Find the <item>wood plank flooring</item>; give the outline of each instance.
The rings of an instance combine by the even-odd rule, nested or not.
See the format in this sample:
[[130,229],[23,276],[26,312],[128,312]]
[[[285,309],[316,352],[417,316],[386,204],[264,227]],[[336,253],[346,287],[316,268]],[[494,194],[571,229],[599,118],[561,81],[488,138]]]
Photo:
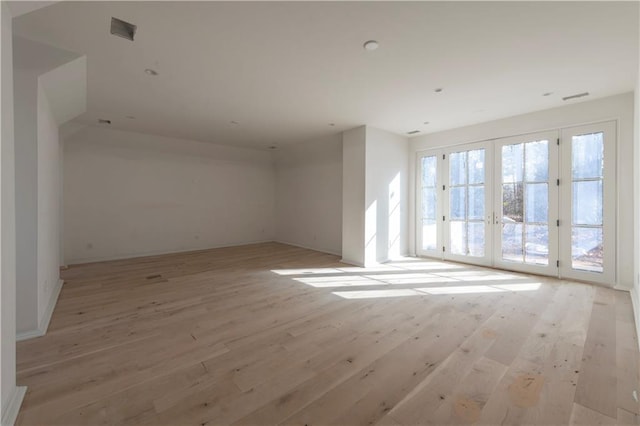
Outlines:
[[422,259],[410,259],[366,269],[341,264],[335,256],[275,243],[254,245],[74,266],[64,272],[65,283],[46,336],[18,343],[18,384],[29,386],[17,425],[113,425],[132,424],[151,425],[290,424],[305,425],[492,424],[638,424],[640,408],[632,393],[639,390],[638,349],[629,294],[584,284]]

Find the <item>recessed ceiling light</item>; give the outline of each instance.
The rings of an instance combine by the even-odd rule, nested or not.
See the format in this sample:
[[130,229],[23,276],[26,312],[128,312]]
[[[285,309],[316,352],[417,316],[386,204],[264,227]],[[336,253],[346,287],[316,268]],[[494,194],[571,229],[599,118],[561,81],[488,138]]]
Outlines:
[[152,69],[148,68],[144,70],[145,73],[152,76],[156,76],[160,73]]
[[98,119],[98,123],[101,124],[111,124],[111,120],[103,119]]
[[552,92],[547,92],[542,95],[542,96],[546,97],[551,95],[554,93]]
[[230,121],[230,124],[234,125],[238,125],[240,123],[236,121],[231,120],[233,121]]
[[427,121],[426,121],[422,124],[427,125],[431,123]]
[[443,88],[438,88],[434,89],[434,92],[439,93],[443,91]]
[[366,50],[371,51],[375,50],[379,47],[379,43],[377,41],[373,40],[369,40],[364,43],[363,46]]
[[273,150],[277,149],[277,147],[275,146],[269,146],[268,149]]
[[413,130],[406,133],[409,135],[411,135],[416,134],[421,132],[418,130]]
[[335,127],[335,123],[329,123],[328,125],[333,127],[334,125]]

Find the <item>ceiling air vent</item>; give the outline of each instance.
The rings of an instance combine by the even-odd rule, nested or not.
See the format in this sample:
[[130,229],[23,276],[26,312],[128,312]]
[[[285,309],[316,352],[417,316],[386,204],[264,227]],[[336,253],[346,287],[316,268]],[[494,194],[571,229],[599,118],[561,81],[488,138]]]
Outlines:
[[418,130],[414,130],[412,131],[407,132],[408,135],[413,135],[421,132]]
[[119,19],[112,17],[111,20],[111,26],[110,33],[117,36],[133,41],[137,26]]
[[589,95],[588,91],[583,93],[581,93],[565,97],[561,98],[563,99],[563,101],[584,97]]

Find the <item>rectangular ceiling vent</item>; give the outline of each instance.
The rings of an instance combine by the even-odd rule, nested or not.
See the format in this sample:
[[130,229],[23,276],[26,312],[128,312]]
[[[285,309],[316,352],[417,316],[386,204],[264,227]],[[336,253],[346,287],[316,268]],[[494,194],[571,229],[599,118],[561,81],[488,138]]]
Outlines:
[[117,36],[133,41],[137,27],[137,26],[122,20],[112,17],[111,20],[111,26],[110,33]]
[[581,93],[565,97],[561,98],[563,99],[563,101],[584,97],[589,95],[588,91],[583,93]]
[[418,130],[414,130],[412,131],[407,132],[408,135],[413,135],[421,132]]

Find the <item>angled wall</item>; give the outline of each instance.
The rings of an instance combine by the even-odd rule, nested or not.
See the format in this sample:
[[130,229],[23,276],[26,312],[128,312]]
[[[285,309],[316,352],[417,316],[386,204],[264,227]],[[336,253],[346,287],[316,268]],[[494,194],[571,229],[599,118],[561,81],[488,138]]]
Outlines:
[[360,266],[367,266],[388,261],[407,254],[408,248],[407,230],[408,226],[408,138],[368,126],[362,126],[343,133],[343,261]]
[[0,377],[1,422],[3,426],[14,424],[25,390],[16,386],[16,319],[15,244],[16,240],[15,225],[15,197],[14,132],[12,26],[12,18],[6,2],[0,2],[1,32],[0,36],[1,46],[1,84],[0,89],[1,97],[0,124],[1,128],[0,151],[0,205],[1,209],[0,220],[0,278],[1,282],[0,295],[0,323],[1,339],[0,362],[1,366]]
[[84,112],[86,108],[86,58],[73,53],[14,36],[14,66],[16,162],[16,231],[17,331],[19,340],[44,334],[62,284],[59,276],[62,203],[61,202],[62,160],[58,132],[58,126]]
[[[634,193],[635,197],[634,202],[634,225],[635,229],[634,238],[634,265],[633,286],[631,294],[634,310],[636,329],[637,333],[640,329],[640,33],[639,35],[638,47],[639,45],[637,80],[634,95],[634,146],[633,144],[634,154],[633,159],[634,165],[633,169],[634,173],[634,183],[635,189]],[[638,342],[640,347],[640,338]]]
[[342,261],[362,267],[365,263],[365,193],[366,138],[366,127],[362,126],[343,132],[343,171],[342,194]]

